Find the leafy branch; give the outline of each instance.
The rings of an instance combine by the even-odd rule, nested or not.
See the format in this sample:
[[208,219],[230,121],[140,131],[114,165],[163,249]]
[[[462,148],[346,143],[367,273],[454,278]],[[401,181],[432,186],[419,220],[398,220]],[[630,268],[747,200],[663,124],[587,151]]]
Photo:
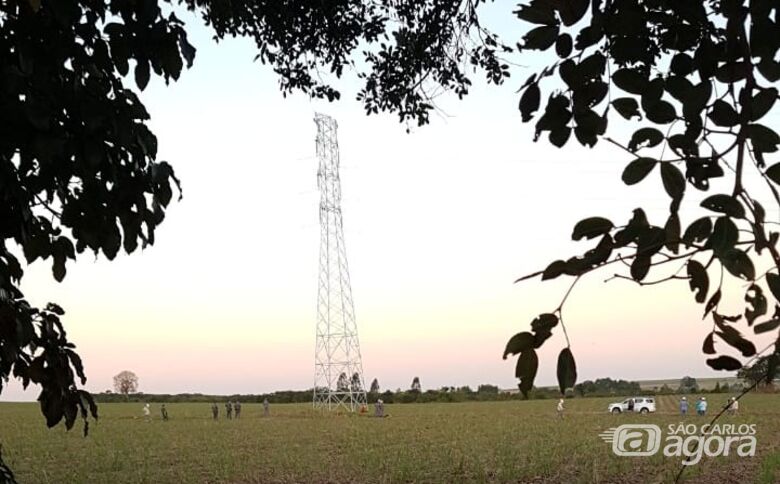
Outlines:
[[[590,148],[603,139],[632,157],[620,177],[630,187],[646,180],[655,170],[670,201],[668,218],[664,224],[650,224],[642,208],[635,208],[628,224],[617,226],[604,217],[588,217],[575,225],[572,240],[598,239],[597,245],[579,256],[553,262],[544,269],[517,279],[572,277],[576,279],[617,263],[629,272],[616,271],[608,280],[631,280],[643,287],[686,279],[697,303],[704,305],[703,318],[712,317],[713,328],[701,347],[710,367],[733,372],[744,366],[736,357],[716,351],[715,343],[718,339],[747,359],[756,355],[755,345],[738,328],[742,322],[758,336],[780,328],[780,251],[776,248],[780,234],[771,228],[777,223],[768,219],[746,172],[750,166],[759,174],[779,209],[780,163],[768,164],[767,158],[780,149],[780,135],[760,121],[774,109],[779,91],[770,84],[780,81],[780,64],[775,59],[779,46],[770,2],[710,2],[706,1],[608,2],[585,0],[550,2],[531,0],[522,5],[515,15],[533,25],[518,47],[522,52],[555,50],[558,60],[531,75],[523,85],[519,108],[524,123],[536,118],[535,141],[545,134],[554,146],[563,147],[573,135],[580,144]],[[699,207],[707,212],[686,227],[681,224],[680,209],[689,189],[708,192],[712,180],[733,176],[730,192],[706,195]],[[724,275],[747,282],[744,311],[737,315],[720,314],[719,307],[724,295]],[[524,355],[539,346],[507,345],[506,353],[519,353],[517,373],[522,388],[531,389],[536,358]],[[607,135],[608,124],[615,121],[641,124],[624,144]],[[535,343],[546,340],[536,335],[541,320],[557,323],[563,307],[539,316],[531,324]],[[651,279],[649,274],[678,260],[684,265]],[[773,266],[757,271],[764,249],[769,252]],[[557,80],[543,104],[542,88],[551,77]],[[717,287],[710,291],[710,273],[714,269],[721,273]],[[775,314],[770,317],[765,287],[774,299]],[[559,378],[562,393],[569,386]]]

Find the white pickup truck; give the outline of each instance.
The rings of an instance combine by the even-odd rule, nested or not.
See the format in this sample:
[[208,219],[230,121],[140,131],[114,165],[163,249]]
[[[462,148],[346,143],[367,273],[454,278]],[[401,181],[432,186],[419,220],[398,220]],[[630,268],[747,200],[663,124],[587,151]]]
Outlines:
[[654,397],[632,397],[618,403],[611,403],[608,407],[608,411],[614,414],[617,414],[625,412],[638,412],[644,414],[656,412],[656,405]]

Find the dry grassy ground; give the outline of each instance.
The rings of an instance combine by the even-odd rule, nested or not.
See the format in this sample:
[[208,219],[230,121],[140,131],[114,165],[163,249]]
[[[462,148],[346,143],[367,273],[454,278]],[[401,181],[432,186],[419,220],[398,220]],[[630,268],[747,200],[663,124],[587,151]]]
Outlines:
[[[608,415],[605,410],[610,399],[568,399],[565,420],[556,419],[553,400],[472,403],[387,405],[388,418],[382,419],[314,412],[308,405],[275,405],[270,418],[263,418],[260,405],[244,404],[241,420],[212,422],[208,404],[168,404],[171,421],[160,421],[158,405],[153,405],[155,420],[144,422],[139,404],[102,404],[100,420],[85,439],[77,429],[68,433],[61,427],[47,430],[35,404],[0,403],[0,438],[6,460],[15,470],[21,483],[75,483],[320,482],[632,482],[670,482],[681,461],[659,455],[648,457],[617,457],[597,434],[623,423],[655,423],[662,426],[682,421],[676,414],[677,399],[673,396],[661,396],[658,415]],[[759,453],[755,458],[723,457],[706,459],[686,472],[687,482],[780,482],[780,394],[746,396],[739,417],[725,417],[725,423],[756,423]],[[728,395],[709,395],[712,410],[723,403]],[[686,422],[705,423],[703,418],[688,416]]]

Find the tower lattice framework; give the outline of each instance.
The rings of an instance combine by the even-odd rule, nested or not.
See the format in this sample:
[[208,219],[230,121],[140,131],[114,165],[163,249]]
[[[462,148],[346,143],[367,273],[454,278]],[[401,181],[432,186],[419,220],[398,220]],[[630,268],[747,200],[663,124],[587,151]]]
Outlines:
[[319,162],[317,176],[320,195],[320,225],[321,229],[315,358],[315,371],[313,401],[315,407],[331,409],[342,408],[353,411],[366,402],[366,397],[361,358],[343,231],[341,205],[341,186],[339,172],[339,155],[337,137],[337,123],[332,117],[317,113],[314,118],[317,128],[316,151]]

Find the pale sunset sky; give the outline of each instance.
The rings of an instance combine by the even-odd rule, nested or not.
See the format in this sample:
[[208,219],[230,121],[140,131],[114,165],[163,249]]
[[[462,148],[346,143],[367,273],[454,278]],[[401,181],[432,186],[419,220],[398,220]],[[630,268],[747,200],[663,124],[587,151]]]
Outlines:
[[[246,38],[214,44],[209,30],[194,15],[182,14],[197,52],[194,66],[168,87],[157,77],[141,95],[152,117],[150,124],[159,141],[159,159],[171,162],[183,184],[184,200],[172,204],[153,247],[110,262],[85,252],[60,284],[53,280],[49,261],[28,267],[21,287],[34,303],[58,302],[67,312],[63,321],[86,366],[89,391],[111,389],[113,375],[125,369],[136,372],[143,393],[255,393],[312,387],[319,241],[314,112],[322,112],[337,118],[341,153],[344,229],[366,382],[378,377],[382,389],[408,388],[414,376],[419,376],[424,389],[485,383],[514,388],[514,359],[500,359],[507,338],[528,328],[534,316],[555,309],[571,280],[512,282],[518,277],[543,268],[552,260],[582,253],[594,244],[570,241],[572,225],[586,216],[601,215],[624,224],[635,206],[645,207],[652,223],[664,224],[669,202],[657,173],[635,187],[625,187],[619,177],[630,157],[602,141],[593,150],[580,146],[573,137],[565,149],[556,149],[544,138],[533,143],[533,124],[521,124],[516,90],[540,62],[516,67],[505,86],[489,86],[476,74],[472,93],[462,101],[445,96],[438,103],[446,115],[432,117],[431,125],[406,132],[393,113],[367,117],[354,97],[358,86],[348,78],[339,84],[343,100],[331,104],[298,94],[284,99],[271,68],[252,62],[257,48]],[[611,269],[588,276],[573,292],[563,311],[581,381],[601,377],[645,379],[725,375],[709,370],[699,349],[712,324],[701,320],[702,307],[694,302],[686,281],[641,288],[628,281],[603,282],[615,272]],[[541,352],[537,385],[554,385],[556,357],[566,341],[558,327]],[[513,1],[490,8],[487,15],[512,44],[522,37],[521,23],[511,18]],[[0,399],[33,400],[38,389],[24,393],[13,380]],[[689,186],[686,205],[693,208],[702,197]],[[697,212],[683,212],[684,227]],[[733,301],[735,308],[743,304],[741,292]],[[616,138],[627,139],[629,131],[617,131]]]

